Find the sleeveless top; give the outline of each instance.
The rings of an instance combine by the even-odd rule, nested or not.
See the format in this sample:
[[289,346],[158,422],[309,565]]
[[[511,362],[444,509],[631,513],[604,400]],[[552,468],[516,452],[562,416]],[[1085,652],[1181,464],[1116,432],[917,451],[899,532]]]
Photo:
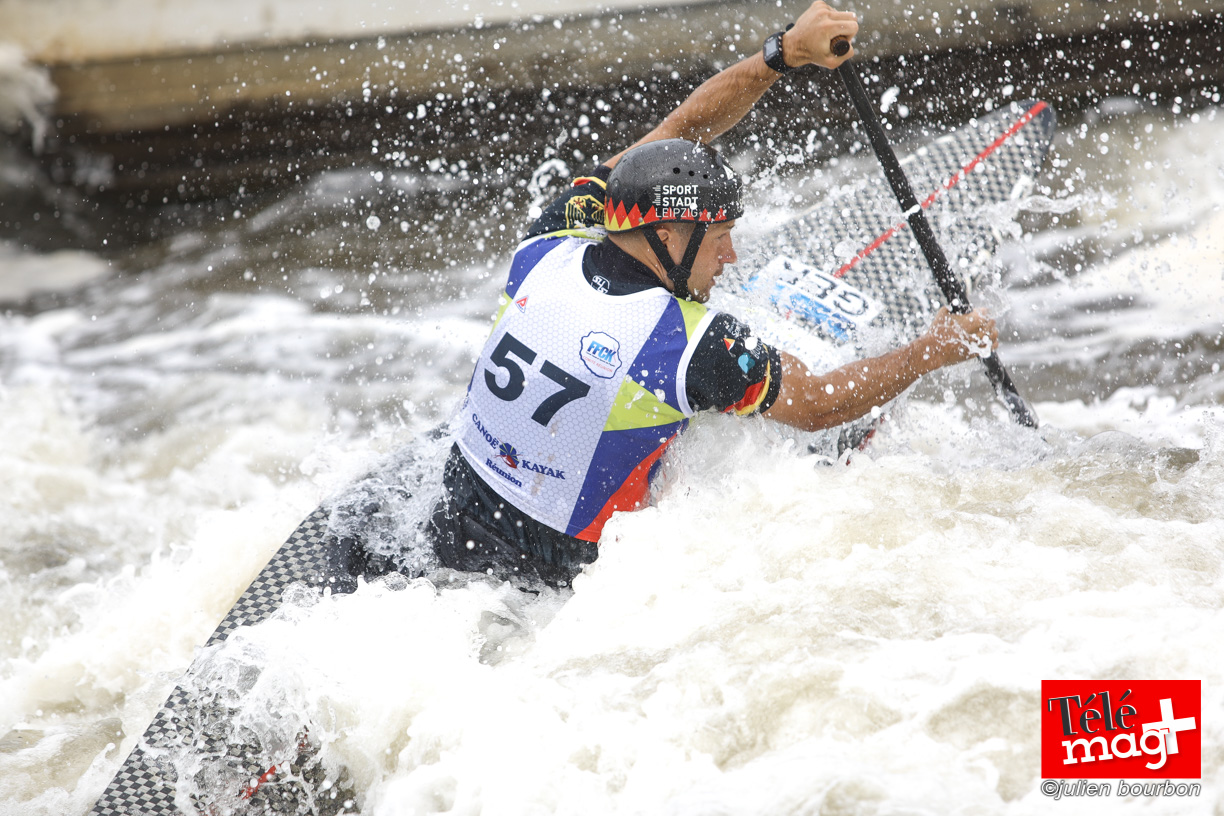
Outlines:
[[459,419],[457,446],[477,474],[509,503],[551,528],[586,541],[598,541],[604,523],[615,510],[633,510],[645,502],[651,469],[694,412],[686,394],[685,373],[698,341],[718,313],[698,303],[678,300],[662,287],[614,297],[592,288],[583,277],[582,257],[597,241],[572,234],[529,238],[516,251],[495,324],[478,360]]

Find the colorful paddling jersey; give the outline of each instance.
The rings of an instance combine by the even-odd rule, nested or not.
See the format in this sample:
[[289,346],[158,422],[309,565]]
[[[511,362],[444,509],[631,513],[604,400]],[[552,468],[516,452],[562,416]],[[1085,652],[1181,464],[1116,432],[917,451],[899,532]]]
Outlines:
[[[509,504],[546,526],[586,541],[598,541],[604,523],[616,510],[632,510],[646,503],[650,474],[668,445],[696,411],[711,408],[745,414],[767,409],[780,388],[777,353],[751,339],[747,328],[731,317],[691,301],[680,301],[659,284],[611,295],[583,275],[584,256],[619,249],[599,242],[599,231],[588,232],[572,222],[570,228],[528,238],[517,248],[494,327],[480,355],[459,420],[457,445],[474,472]],[[686,381],[692,371],[698,372],[697,382]]]
[[477,364],[461,419],[459,447],[478,473],[504,498],[542,523],[578,538],[595,541],[612,511],[633,509],[645,498],[650,468],[693,413],[685,394],[684,373],[692,337],[699,336],[714,314],[698,303],[682,303],[660,288],[615,298],[591,288],[582,276],[581,259],[594,242],[576,238],[543,237],[519,248],[497,322]]

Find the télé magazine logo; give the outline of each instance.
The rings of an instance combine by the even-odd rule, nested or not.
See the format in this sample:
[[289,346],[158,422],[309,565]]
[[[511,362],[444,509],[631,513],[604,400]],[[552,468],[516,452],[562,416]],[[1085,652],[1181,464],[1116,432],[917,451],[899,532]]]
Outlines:
[[1201,778],[1201,680],[1130,681],[1044,680],[1042,684],[1041,740],[1041,777],[1049,779],[1178,779]]

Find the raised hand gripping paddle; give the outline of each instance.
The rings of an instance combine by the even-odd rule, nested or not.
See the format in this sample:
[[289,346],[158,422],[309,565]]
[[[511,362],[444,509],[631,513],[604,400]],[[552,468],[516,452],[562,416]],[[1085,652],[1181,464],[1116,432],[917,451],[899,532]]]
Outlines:
[[[953,312],[964,314],[971,309],[963,281],[953,272],[888,140],[858,75],[848,60],[836,69],[848,91],[891,188],[930,267],[938,287]],[[998,395],[1006,405],[1014,421],[1023,426],[1035,428],[1039,425],[1035,413],[1018,392],[996,352],[989,356],[980,358]],[[842,35],[831,41],[831,49],[835,56],[843,56],[850,51],[850,41]]]

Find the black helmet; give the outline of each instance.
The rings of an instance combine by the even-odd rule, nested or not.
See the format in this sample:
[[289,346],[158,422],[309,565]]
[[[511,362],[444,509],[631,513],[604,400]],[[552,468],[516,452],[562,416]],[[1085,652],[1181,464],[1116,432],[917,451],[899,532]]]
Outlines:
[[712,223],[736,219],[742,216],[741,183],[738,175],[716,151],[708,146],[682,139],[668,139],[647,143],[628,151],[612,171],[606,187],[605,226],[611,232],[629,231],[648,224],[686,221]]
[[644,235],[672,280],[677,297],[689,297],[687,285],[692,265],[709,224],[733,220],[743,216],[740,177],[715,150],[705,145],[681,139],[669,139],[646,143],[627,152],[613,170],[608,180],[604,211],[605,225],[609,232],[624,232],[661,223],[688,222],[696,225],[681,263],[675,264],[653,229],[644,229]]

